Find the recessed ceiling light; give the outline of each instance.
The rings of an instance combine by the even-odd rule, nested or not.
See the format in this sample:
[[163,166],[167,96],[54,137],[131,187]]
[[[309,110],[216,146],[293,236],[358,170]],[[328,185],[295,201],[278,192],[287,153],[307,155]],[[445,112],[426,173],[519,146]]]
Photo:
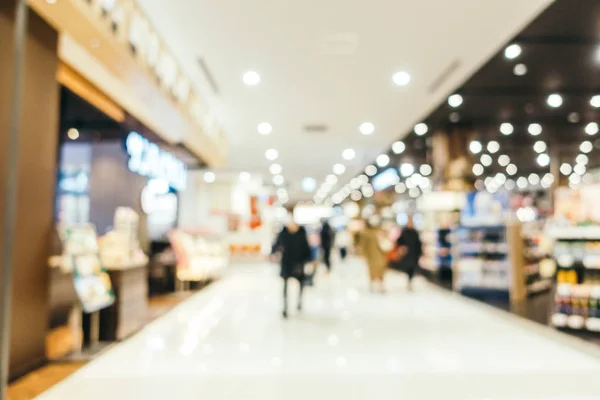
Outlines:
[[511,191],[515,189],[516,187],[516,182],[512,179],[507,179],[504,186],[505,186],[506,190]]
[[473,174],[476,176],[481,176],[484,172],[484,167],[480,164],[475,164],[472,169]]
[[354,149],[345,149],[342,153],[342,157],[346,160],[352,160],[356,157],[356,153]]
[[382,168],[383,167],[387,166],[389,164],[390,160],[389,156],[386,155],[386,154],[382,154],[378,156],[376,160],[377,165]]
[[243,81],[246,85],[251,86],[255,86],[259,84],[261,80],[260,75],[255,71],[247,71],[243,76]]
[[274,175],[277,175],[282,173],[282,168],[280,164],[272,164],[269,168],[270,172]]
[[374,165],[368,165],[365,169],[365,174],[371,177],[377,174],[378,170]]
[[546,151],[547,149],[547,144],[543,141],[538,141],[534,144],[533,148],[536,153],[542,153]]
[[585,128],[585,133],[591,136],[596,135],[599,131],[599,127],[598,123],[594,122],[591,122],[587,124]]
[[506,168],[507,173],[512,176],[514,176],[517,172],[518,170],[515,164],[509,164]]
[[550,107],[555,108],[556,108],[560,107],[563,103],[563,99],[561,95],[559,94],[553,93],[555,94],[550,94],[547,99],[547,103]]
[[581,118],[579,113],[575,112],[571,112],[570,114],[569,112],[568,118],[567,118],[570,123],[577,123],[579,122]]
[[341,175],[345,173],[346,169],[346,168],[343,164],[339,163],[337,164],[335,164],[333,168],[333,172],[337,175]]
[[519,57],[521,55],[522,51],[521,46],[517,44],[512,44],[508,46],[507,46],[505,50],[504,54],[507,59],[515,59]]
[[567,163],[563,163],[560,167],[560,171],[563,175],[567,176],[571,174],[572,172],[572,167],[571,165]]
[[581,176],[585,174],[587,170],[586,166],[582,164],[576,164],[573,170],[576,174],[581,175]]
[[337,175],[331,174],[327,176],[325,182],[330,185],[335,185],[338,181]]
[[72,140],[76,140],[78,139],[80,135],[78,130],[75,128],[70,128],[67,133],[67,136]]
[[580,147],[580,151],[583,153],[588,153],[592,151],[593,149],[593,144],[589,141],[585,141],[581,143]]
[[413,165],[409,163],[405,163],[400,166],[400,171],[402,176],[407,177],[413,174],[415,169]]
[[477,141],[471,141],[469,147],[471,153],[475,154],[479,154],[483,149],[481,142]]
[[540,178],[538,174],[534,173],[533,173],[529,175],[528,180],[531,185],[538,185],[540,182]]
[[307,193],[313,193],[316,189],[316,187],[317,183],[315,179],[311,177],[305,177],[302,181],[302,190]]
[[579,154],[576,158],[576,163],[579,164],[583,165],[587,165],[589,161],[589,157],[587,155],[583,154]]
[[493,161],[491,156],[487,154],[483,154],[480,159],[481,164],[487,167],[491,165]]
[[369,122],[364,122],[359,126],[359,130],[361,134],[366,135],[370,135],[374,133],[375,129],[375,125]]
[[395,189],[396,193],[401,194],[406,192],[407,188],[405,184],[403,183],[399,183],[395,185]]
[[275,185],[280,186],[284,184],[285,180],[283,176],[281,175],[277,175],[273,177],[273,180],[272,180]]
[[450,122],[454,123],[458,123],[460,120],[460,114],[457,112],[452,112],[449,116],[449,118]]
[[362,195],[361,191],[357,190],[356,190],[352,192],[350,196],[351,200],[356,201],[358,201],[362,199]]
[[263,122],[259,124],[257,128],[258,133],[262,135],[269,135],[272,131],[273,128],[272,128],[271,124],[270,124],[266,122]]
[[203,178],[206,183],[212,183],[216,180],[216,176],[215,173],[209,171],[204,173]]
[[533,123],[528,126],[528,132],[533,136],[537,136],[541,134],[543,130],[541,125],[538,123]]
[[411,77],[410,74],[405,71],[399,71],[393,74],[393,82],[398,86],[406,86],[411,81]]
[[426,134],[428,131],[428,126],[424,123],[420,123],[416,125],[415,124],[414,131],[418,136],[422,136]]
[[492,154],[494,154],[499,151],[500,148],[500,144],[496,141],[490,141],[487,146],[487,150]]
[[519,177],[517,180],[517,184],[519,188],[524,189],[527,187],[528,183],[528,182],[527,178],[523,177]]
[[500,166],[506,167],[510,162],[510,157],[506,155],[500,155],[498,159],[498,162]]
[[432,167],[431,166],[427,164],[424,164],[419,168],[421,175],[426,176],[427,176],[431,175],[432,171]]
[[513,133],[514,132],[514,128],[512,124],[510,123],[502,123],[500,127],[500,132],[504,135],[509,135]]
[[406,148],[405,144],[401,141],[397,141],[392,144],[392,151],[396,154],[400,154],[404,152]]
[[590,100],[590,105],[595,108],[600,108],[600,95],[594,95]]
[[250,181],[251,177],[251,174],[247,172],[241,172],[239,175],[239,181],[243,182],[247,182]]
[[527,66],[525,64],[521,63],[516,65],[515,66],[513,69],[513,73],[517,76],[523,76],[527,74],[528,70]]
[[277,150],[275,149],[269,149],[265,152],[265,156],[267,159],[268,160],[272,161],[276,160],[279,156],[279,154]]
[[454,94],[448,97],[448,103],[451,107],[456,108],[460,106],[463,102],[463,99],[461,95],[459,94]]
[[550,158],[548,154],[544,153],[537,155],[537,162],[540,166],[545,167],[549,165],[550,163]]

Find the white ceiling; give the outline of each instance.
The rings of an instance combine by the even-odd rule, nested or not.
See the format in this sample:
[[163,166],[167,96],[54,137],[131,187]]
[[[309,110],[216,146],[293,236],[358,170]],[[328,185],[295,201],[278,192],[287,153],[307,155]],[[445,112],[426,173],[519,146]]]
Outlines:
[[[357,158],[347,164],[344,183],[413,126],[474,72],[493,54],[549,4],[552,0],[370,0],[307,0],[301,1],[256,0],[137,0],[154,26],[200,90],[206,94],[231,142],[230,168],[269,175],[265,149],[277,148],[285,177],[292,185],[292,196],[297,197],[300,180],[307,175],[322,181],[335,163],[343,161],[341,154],[344,148],[356,148]],[[444,70],[457,59],[461,65],[443,85],[433,92],[428,89]],[[218,85],[219,93],[212,93],[197,63],[199,57],[203,58]],[[398,70],[407,70],[413,79],[407,87],[399,88],[392,84],[391,75]],[[248,70],[259,71],[262,81],[257,87],[244,86],[241,75]],[[308,134],[302,131],[305,124],[326,124],[330,130],[322,134]],[[359,123],[370,120],[377,128],[373,135],[365,137],[358,132]],[[271,123],[274,131],[268,136],[260,136],[255,129],[263,120]],[[327,38],[340,38],[345,44],[335,50],[346,54],[331,54],[332,43]]]

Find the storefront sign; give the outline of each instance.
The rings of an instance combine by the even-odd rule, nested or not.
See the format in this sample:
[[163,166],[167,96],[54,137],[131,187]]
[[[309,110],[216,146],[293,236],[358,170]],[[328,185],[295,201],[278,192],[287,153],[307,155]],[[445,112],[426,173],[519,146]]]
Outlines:
[[152,143],[136,132],[131,132],[128,136],[125,143],[127,152],[130,157],[128,164],[130,170],[143,176],[161,179],[167,182],[169,186],[179,191],[185,190],[187,181],[187,168],[184,163],[171,154],[160,149],[156,144]]

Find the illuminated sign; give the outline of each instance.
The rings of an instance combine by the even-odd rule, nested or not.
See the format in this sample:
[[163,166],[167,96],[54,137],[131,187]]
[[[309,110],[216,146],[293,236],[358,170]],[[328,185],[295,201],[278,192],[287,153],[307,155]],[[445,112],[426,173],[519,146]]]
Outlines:
[[398,172],[395,168],[388,168],[373,178],[372,183],[373,188],[377,191],[381,191],[391,186],[393,186],[400,182],[400,178]]
[[127,152],[130,157],[128,166],[131,171],[150,178],[156,178],[161,179],[167,182],[169,186],[179,191],[185,190],[187,181],[187,168],[184,163],[171,154],[160,149],[156,144],[152,143],[136,132],[131,132],[128,136],[125,143]]

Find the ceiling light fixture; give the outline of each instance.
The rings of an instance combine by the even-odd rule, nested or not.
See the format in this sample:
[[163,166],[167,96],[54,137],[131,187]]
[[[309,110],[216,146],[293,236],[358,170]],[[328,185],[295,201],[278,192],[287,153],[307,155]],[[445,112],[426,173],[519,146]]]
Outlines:
[[285,180],[283,176],[281,175],[275,175],[272,180],[275,185],[280,186],[284,184]]
[[506,155],[501,155],[500,157],[499,155],[498,161],[499,165],[505,167],[510,163],[510,157]]
[[583,154],[579,154],[576,158],[576,162],[577,164],[586,165],[589,163],[589,158],[587,155]]
[[337,164],[335,164],[333,168],[333,172],[337,175],[341,175],[345,173],[346,169],[346,168],[343,164],[339,163]]
[[397,141],[392,144],[392,151],[396,154],[400,154],[404,152],[406,148],[405,144],[401,141]]
[[395,73],[394,73],[392,77],[394,84],[398,86],[405,86],[409,84],[411,80],[411,76],[408,72],[404,71],[399,71]]
[[206,183],[211,183],[215,182],[216,178],[216,176],[214,172],[206,172],[203,174],[203,178]]
[[67,134],[68,138],[72,140],[76,140],[78,139],[80,135],[78,130],[75,128],[70,128],[67,132]]
[[475,154],[479,154],[483,149],[481,142],[477,141],[471,141],[469,145],[469,150],[470,148],[471,153]]
[[448,97],[448,103],[451,107],[456,108],[460,106],[463,102],[463,97],[459,94],[454,94]]
[[57,2],[57,0],[46,0],[46,3],[52,5],[56,4]]
[[378,170],[374,165],[367,165],[369,166],[365,167],[365,174],[370,177],[371,177],[377,174]]
[[590,100],[590,105],[595,108],[600,108],[600,95],[594,95]]
[[582,176],[586,173],[587,169],[585,165],[580,164],[576,164],[574,168],[573,169],[574,172],[579,175]]
[[505,50],[504,54],[506,58],[512,60],[517,58],[521,55],[522,51],[522,49],[520,45],[516,44],[512,44],[508,46],[507,46]]
[[490,141],[487,146],[487,150],[492,154],[493,154],[497,153],[500,149],[500,144],[496,141]]
[[476,176],[481,176],[484,172],[484,167],[480,164],[475,164],[472,169],[473,174]]
[[561,95],[559,94],[553,93],[555,94],[550,94],[547,99],[547,103],[550,107],[555,108],[559,108],[563,103],[563,99]]
[[349,161],[354,159],[356,157],[356,153],[354,149],[346,149],[342,152],[342,156],[344,159]]
[[480,159],[481,164],[482,164],[487,167],[491,165],[493,161],[491,156],[487,154],[483,154]]
[[538,174],[534,173],[533,173],[529,175],[528,180],[531,185],[535,186],[539,184],[540,182],[540,178]]
[[388,165],[390,161],[390,157],[385,154],[382,154],[377,157],[376,162],[379,167],[382,168]]
[[422,176],[427,176],[431,175],[433,171],[431,166],[427,164],[422,164],[419,170]]
[[263,122],[259,124],[257,128],[258,133],[262,135],[269,135],[272,131],[272,127],[269,123],[265,122]]
[[528,182],[527,178],[523,177],[519,177],[517,180],[517,185],[520,189],[524,189],[527,187],[528,183]]
[[273,161],[277,159],[279,156],[279,154],[277,150],[275,149],[267,149],[265,153],[265,158],[266,156],[267,160]]
[[406,192],[407,188],[405,184],[403,183],[397,183],[399,184],[395,185],[395,189],[396,193],[401,194]]
[[547,144],[543,141],[538,141],[534,144],[533,148],[536,153],[542,153],[546,151],[547,149]]
[[363,122],[359,127],[359,129],[360,133],[366,136],[366,135],[370,135],[374,133],[375,129],[375,125],[369,122]]
[[519,76],[524,76],[527,74],[528,70],[527,66],[525,64],[521,63],[514,66],[513,71],[514,75]]
[[243,81],[246,85],[251,86],[255,86],[259,84],[261,80],[260,75],[255,71],[247,71],[243,76]]
[[560,171],[563,175],[567,176],[571,174],[572,172],[572,167],[571,165],[567,163],[563,163],[560,167]]
[[313,193],[316,189],[317,183],[315,179],[311,177],[305,177],[302,181],[302,190],[307,193]]
[[550,163],[550,158],[548,154],[542,153],[537,156],[537,162],[540,166],[545,167],[547,167]]
[[585,133],[591,136],[596,135],[599,131],[599,127],[598,123],[594,122],[591,122],[587,124],[585,128]]
[[400,172],[403,177],[407,177],[411,176],[414,172],[414,170],[415,170],[413,165],[409,163],[405,163],[400,166]]
[[419,136],[421,136],[425,135],[428,131],[428,126],[424,123],[420,123],[416,125],[415,124],[414,130],[415,134]]
[[570,123],[577,123],[579,122],[581,118],[579,113],[575,112],[570,112],[567,118]]
[[272,164],[269,168],[270,171],[273,175],[277,175],[282,173],[282,169],[281,165],[277,164]]
[[330,185],[335,185],[338,181],[337,175],[331,174],[327,176],[325,182]]
[[512,176],[514,176],[518,171],[518,169],[516,165],[514,164],[509,164],[506,168],[507,173]]
[[589,141],[585,141],[581,143],[580,147],[580,151],[583,153],[590,153],[593,149],[593,144]]
[[538,123],[531,123],[528,127],[528,132],[533,136],[537,136],[541,134],[543,130],[541,125]]
[[514,128],[512,124],[510,123],[502,123],[500,127],[500,131],[503,135],[507,136],[510,135],[514,132]]

